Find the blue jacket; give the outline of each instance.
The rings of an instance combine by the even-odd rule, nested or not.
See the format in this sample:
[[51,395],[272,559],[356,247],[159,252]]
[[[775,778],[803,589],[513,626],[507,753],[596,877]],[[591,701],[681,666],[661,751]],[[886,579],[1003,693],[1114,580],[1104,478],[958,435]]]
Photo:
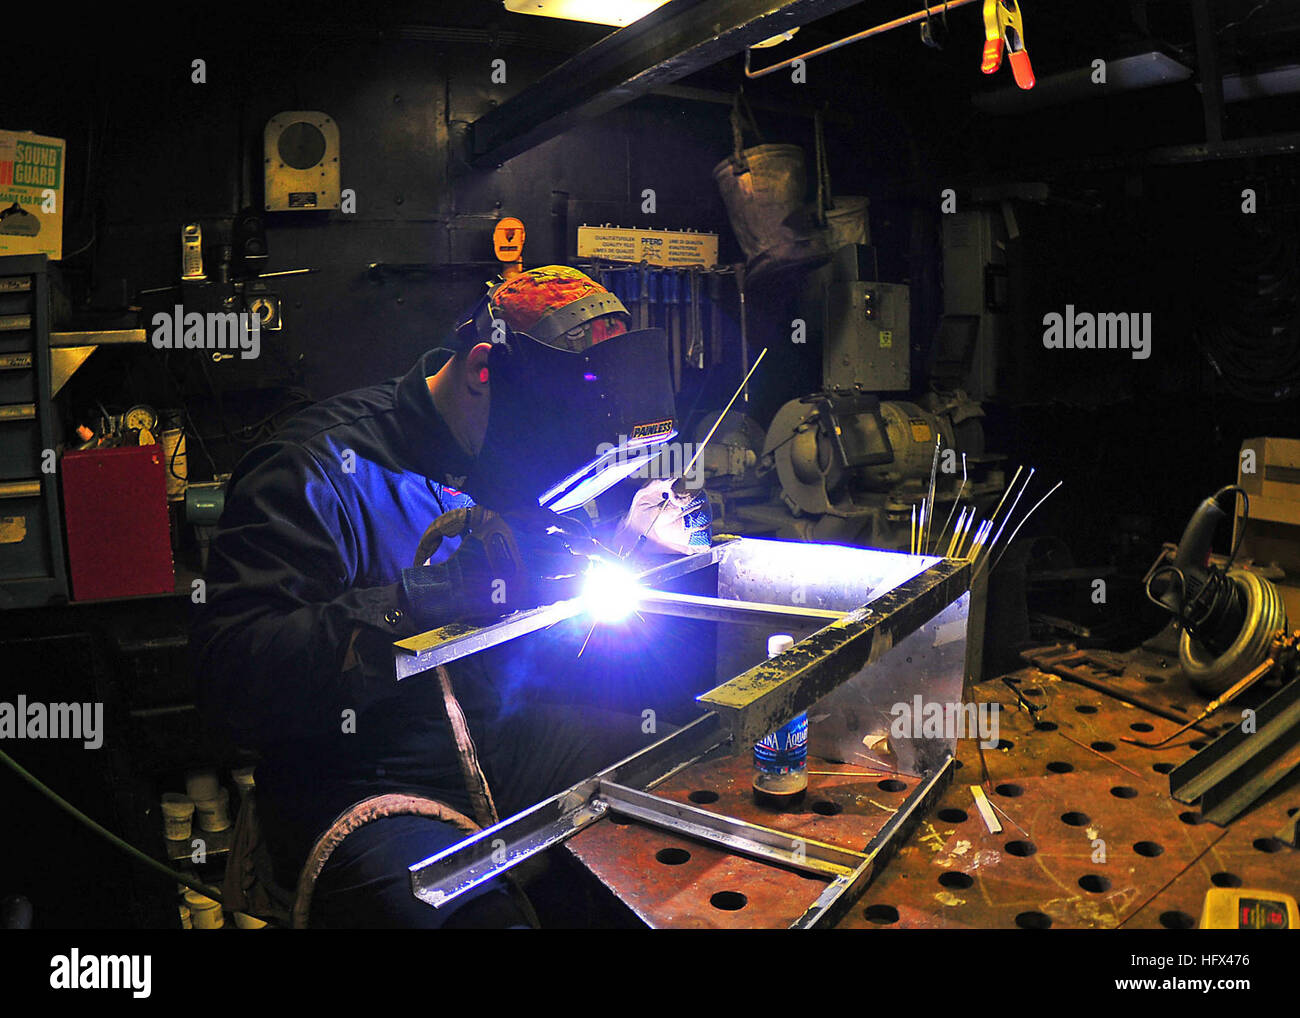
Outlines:
[[[403,597],[401,577],[430,521],[449,510],[474,503],[455,487],[470,465],[438,413],[425,383],[447,355],[430,351],[406,376],[330,398],[294,416],[274,439],[246,454],[231,479],[221,520],[210,547],[205,602],[197,606],[191,632],[191,651],[203,716],[238,742],[261,751],[256,782],[278,810],[295,821],[294,850],[342,809],[376,790],[424,792],[466,812],[468,807],[440,692],[431,675],[395,683],[391,643],[446,621],[435,617],[414,618]],[[475,665],[455,669],[457,691],[471,724],[496,715],[500,703],[489,682],[461,680]],[[435,561],[444,561],[458,543],[446,540]]]

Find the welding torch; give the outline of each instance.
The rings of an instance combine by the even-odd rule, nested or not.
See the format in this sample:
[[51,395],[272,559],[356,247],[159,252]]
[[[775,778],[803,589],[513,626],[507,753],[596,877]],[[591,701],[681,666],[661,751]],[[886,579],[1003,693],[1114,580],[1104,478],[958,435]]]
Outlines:
[[[723,409],[687,464],[662,491],[657,510],[647,526],[642,530],[625,556],[632,557],[641,552],[650,538],[650,534],[658,524],[664,511],[674,500],[674,496],[682,500],[687,492],[679,488],[691,474],[692,470],[710,441],[736,401],[745,390],[749,382],[768,351],[764,348],[749,368],[736,391]],[[684,502],[679,518],[684,518],[699,506],[698,498]],[[630,518],[636,508],[635,504],[629,512]],[[680,553],[688,549],[673,548]]]

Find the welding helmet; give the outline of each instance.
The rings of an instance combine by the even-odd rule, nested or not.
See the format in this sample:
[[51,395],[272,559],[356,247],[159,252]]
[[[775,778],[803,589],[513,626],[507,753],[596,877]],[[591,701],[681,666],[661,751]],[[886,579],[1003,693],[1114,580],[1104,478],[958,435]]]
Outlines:
[[649,462],[678,434],[666,336],[661,328],[627,332],[628,311],[618,298],[586,275],[565,265],[529,269],[493,286],[457,329],[458,348],[466,350],[480,342],[490,343],[491,404],[486,436],[464,487],[477,501],[495,510],[539,506],[561,513],[577,508]]

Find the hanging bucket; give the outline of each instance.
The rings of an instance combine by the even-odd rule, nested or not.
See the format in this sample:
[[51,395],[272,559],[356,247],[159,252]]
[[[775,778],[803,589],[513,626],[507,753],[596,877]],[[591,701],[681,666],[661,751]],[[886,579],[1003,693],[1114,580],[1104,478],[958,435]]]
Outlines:
[[870,237],[867,217],[868,201],[864,196],[838,196],[833,199],[835,207],[825,210],[827,246],[830,254],[849,244],[870,245]]
[[798,145],[766,144],[745,149],[721,161],[712,172],[723,198],[733,230],[748,260],[747,269],[752,280],[773,269],[825,262],[828,256],[825,239],[804,199],[807,186],[804,152]]

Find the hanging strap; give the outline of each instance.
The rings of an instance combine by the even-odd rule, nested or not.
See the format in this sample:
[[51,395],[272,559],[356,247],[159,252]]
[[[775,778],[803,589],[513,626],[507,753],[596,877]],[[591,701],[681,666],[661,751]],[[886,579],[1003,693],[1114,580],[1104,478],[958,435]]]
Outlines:
[[826,211],[835,208],[831,187],[828,160],[824,135],[823,112],[820,108],[814,115],[815,157],[817,180],[816,212],[818,225],[825,227],[827,221]]
[[749,172],[748,162],[744,155],[744,130],[746,125],[759,144],[763,144],[763,137],[742,89],[738,89],[734,97],[730,117],[733,141],[733,152],[732,156],[736,174]]

